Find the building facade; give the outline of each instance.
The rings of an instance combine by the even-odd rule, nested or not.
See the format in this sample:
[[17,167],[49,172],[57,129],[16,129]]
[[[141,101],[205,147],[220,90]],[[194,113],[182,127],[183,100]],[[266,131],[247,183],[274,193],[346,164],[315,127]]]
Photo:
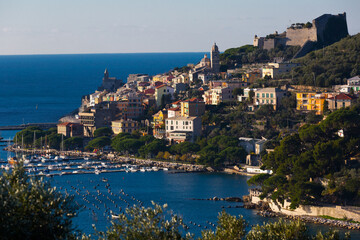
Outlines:
[[156,87],[155,92],[155,96],[156,104],[157,106],[161,106],[162,102],[162,99],[164,95],[170,95],[171,99],[173,99],[174,90],[175,89],[171,87],[164,84],[160,85],[161,86]]
[[111,123],[111,127],[114,134],[125,133],[131,133],[140,129],[140,125],[139,122],[136,121],[131,119],[123,119],[119,120],[113,121]]
[[201,118],[197,117],[175,117],[173,118],[167,118],[165,122],[166,138],[171,142],[180,142],[189,141],[194,142],[196,138],[196,137],[201,135]]
[[193,99],[186,100],[181,102],[181,116],[187,117],[194,116],[200,116],[204,114],[205,112],[205,102],[201,101],[202,100],[195,98],[191,98]]
[[226,88],[220,87],[217,87],[213,88],[204,92],[203,97],[204,101],[206,105],[218,105],[223,102],[233,101],[236,99],[235,98],[232,93],[233,88],[232,90],[230,87],[224,87]]
[[60,134],[64,135],[66,137],[72,137],[79,136],[83,136],[83,125],[79,123],[63,122],[65,123],[59,123],[57,126],[57,133]]
[[324,108],[324,103],[328,97],[328,93],[305,92],[299,92],[297,93],[296,94],[297,104],[297,108],[295,109],[302,111],[315,111],[316,114],[319,115],[323,114]]
[[258,106],[265,105],[273,105],[275,110],[277,110],[276,109],[280,103],[281,99],[286,95],[286,91],[284,91],[278,88],[263,88],[261,89],[257,89],[255,93],[254,102],[254,104]]
[[328,106],[329,110],[337,110],[337,109],[349,107],[356,102],[356,97],[353,96],[348,94],[342,93],[341,93],[337,95],[329,98],[325,100],[328,102]]

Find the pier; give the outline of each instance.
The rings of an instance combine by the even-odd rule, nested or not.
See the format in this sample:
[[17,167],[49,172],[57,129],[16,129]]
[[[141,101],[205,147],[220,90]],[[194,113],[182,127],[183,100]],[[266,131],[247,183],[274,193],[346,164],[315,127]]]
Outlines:
[[57,123],[26,123],[28,124],[14,125],[4,126],[0,126],[0,131],[3,130],[22,130],[28,127],[29,127],[33,126],[38,127],[42,129],[47,129],[52,128],[57,126]]

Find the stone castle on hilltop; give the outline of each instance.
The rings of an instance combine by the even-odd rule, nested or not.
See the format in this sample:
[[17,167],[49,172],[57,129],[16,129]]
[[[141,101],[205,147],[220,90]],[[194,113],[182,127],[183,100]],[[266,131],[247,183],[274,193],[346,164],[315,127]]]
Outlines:
[[329,14],[325,14],[313,20],[312,19],[312,23],[308,22],[307,24],[301,23],[292,24],[286,31],[280,34],[276,32],[265,37],[258,37],[256,34],[253,43],[253,45],[262,49],[266,49],[268,50],[282,45],[285,46],[299,46],[310,49],[311,48],[318,44],[318,46],[326,46],[336,42],[340,40],[348,35],[348,31],[346,17],[346,12],[336,15]]

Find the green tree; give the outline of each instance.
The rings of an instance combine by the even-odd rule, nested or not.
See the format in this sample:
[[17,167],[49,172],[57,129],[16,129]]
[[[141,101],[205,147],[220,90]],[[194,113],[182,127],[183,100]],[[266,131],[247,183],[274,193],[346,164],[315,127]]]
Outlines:
[[0,177],[0,239],[68,239],[73,237],[75,228],[72,223],[72,218],[76,216],[78,209],[74,202],[72,197],[68,197],[64,196],[60,193],[42,178],[32,177],[27,175],[22,165],[15,165],[15,168],[10,172],[1,172]]
[[105,136],[109,137],[113,135],[112,129],[108,127],[103,127],[96,129],[94,132],[94,136],[95,138]]
[[139,154],[144,157],[155,156],[157,155],[159,151],[164,151],[167,149],[166,145],[166,141],[162,139],[155,139],[155,140],[148,144],[147,145],[143,145],[139,150]]
[[246,223],[242,216],[237,217],[229,214],[224,211],[222,211],[219,215],[217,224],[216,231],[214,232],[210,230],[206,231],[202,231],[202,239],[207,240],[239,240],[243,239],[246,233],[245,229],[247,224]]
[[243,95],[244,94],[244,90],[241,88],[237,88],[233,89],[232,93],[234,96]]
[[72,150],[81,149],[83,148],[83,138],[81,137],[72,137],[70,138],[69,138],[65,140],[64,141],[64,148],[68,150]]
[[303,240],[310,239],[305,223],[299,221],[287,222],[281,219],[277,222],[273,223],[268,223],[262,226],[258,225],[252,228],[250,232],[246,235],[246,240],[273,240],[284,239]]
[[161,206],[153,203],[153,207],[145,208],[136,206],[126,209],[126,214],[120,213],[118,221],[112,223],[112,225],[108,228],[106,232],[97,232],[98,239],[121,239],[136,240],[140,239],[155,240],[163,239],[164,240],[170,240],[190,239],[190,234],[186,237],[181,230],[183,227],[183,220],[179,217],[175,215],[168,217],[165,211],[167,205]]
[[95,149],[101,149],[105,147],[106,146],[110,146],[111,144],[111,139],[109,137],[103,136],[94,139],[90,141],[86,147],[86,149],[91,151]]

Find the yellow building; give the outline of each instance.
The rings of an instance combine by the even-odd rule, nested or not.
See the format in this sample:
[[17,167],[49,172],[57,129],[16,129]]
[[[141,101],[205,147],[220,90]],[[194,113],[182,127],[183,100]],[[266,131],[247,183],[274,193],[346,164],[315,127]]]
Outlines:
[[155,82],[160,81],[158,82],[163,82],[163,76],[161,75],[156,75],[152,77],[152,81]]
[[328,97],[328,94],[326,93],[305,92],[298,92],[297,94],[296,92],[297,106],[297,110],[306,111],[315,111],[317,115],[319,115],[323,114],[324,107],[324,103]]
[[153,120],[152,124],[153,128],[156,126],[160,126],[165,124],[165,119],[168,118],[168,111],[164,109],[165,110],[160,110],[160,111],[153,115]]

